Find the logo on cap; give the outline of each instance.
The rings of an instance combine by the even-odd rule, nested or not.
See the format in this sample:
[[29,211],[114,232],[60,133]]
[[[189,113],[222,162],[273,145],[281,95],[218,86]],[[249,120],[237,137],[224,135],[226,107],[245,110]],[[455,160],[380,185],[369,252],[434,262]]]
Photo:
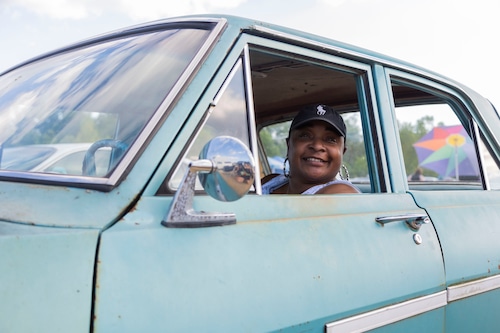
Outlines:
[[318,105],[317,108],[317,114],[321,116],[322,116],[326,114],[326,110],[324,109],[322,105]]

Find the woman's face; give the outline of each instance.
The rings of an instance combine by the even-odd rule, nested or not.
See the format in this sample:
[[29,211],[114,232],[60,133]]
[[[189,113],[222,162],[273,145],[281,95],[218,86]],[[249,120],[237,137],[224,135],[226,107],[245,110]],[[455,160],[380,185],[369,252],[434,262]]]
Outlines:
[[322,121],[312,121],[292,131],[290,137],[287,141],[288,149],[288,155],[290,166],[290,180],[297,183],[315,185],[325,183],[334,179],[340,169],[342,162],[342,157],[346,149],[344,145],[344,138],[331,126],[327,123]]

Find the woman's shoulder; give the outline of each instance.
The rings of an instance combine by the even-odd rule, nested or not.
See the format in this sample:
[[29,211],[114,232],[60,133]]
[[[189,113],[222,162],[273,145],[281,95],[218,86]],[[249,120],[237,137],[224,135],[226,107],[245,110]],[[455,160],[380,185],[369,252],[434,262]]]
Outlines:
[[280,175],[281,174],[272,173],[267,175],[262,178],[261,179],[261,184],[266,184],[266,183]]
[[302,194],[330,194],[353,193],[362,193],[358,188],[348,181],[335,179],[335,180],[329,182],[321,185],[315,186],[307,190]]
[[288,183],[288,178],[281,174],[271,174],[266,176],[261,179],[262,187],[262,194],[270,194],[274,192]]

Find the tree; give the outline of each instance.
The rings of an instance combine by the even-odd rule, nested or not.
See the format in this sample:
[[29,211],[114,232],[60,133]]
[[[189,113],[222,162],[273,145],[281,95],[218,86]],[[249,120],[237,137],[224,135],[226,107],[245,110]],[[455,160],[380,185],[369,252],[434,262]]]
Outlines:
[[[407,175],[411,174],[415,171],[419,164],[417,155],[413,144],[416,142],[433,128],[434,118],[428,115],[417,120],[415,124],[408,122],[398,122],[399,132],[402,149],[405,165],[405,170]],[[431,171],[427,170],[423,173],[430,176],[435,176],[436,174]]]

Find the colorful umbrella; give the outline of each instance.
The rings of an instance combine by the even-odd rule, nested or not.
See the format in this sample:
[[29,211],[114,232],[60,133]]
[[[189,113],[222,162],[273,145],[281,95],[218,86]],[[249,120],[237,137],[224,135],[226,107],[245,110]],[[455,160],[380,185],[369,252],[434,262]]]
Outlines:
[[416,151],[419,162],[419,166],[435,171],[441,178],[453,177],[458,180],[461,177],[479,177],[479,166],[477,161],[476,152],[472,141],[462,125],[455,125],[453,126],[439,126],[434,128],[413,145]]

